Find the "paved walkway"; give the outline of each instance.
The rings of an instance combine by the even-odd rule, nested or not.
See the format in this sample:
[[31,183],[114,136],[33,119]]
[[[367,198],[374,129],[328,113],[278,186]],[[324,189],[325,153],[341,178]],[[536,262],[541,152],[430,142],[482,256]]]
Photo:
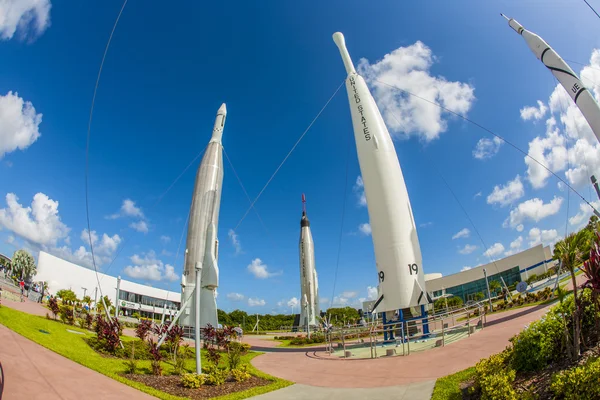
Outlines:
[[3,398],[7,399],[56,400],[103,399],[112,400],[143,400],[155,398],[78,364],[47,349],[0,325],[0,351],[2,366],[5,376],[5,384]]
[[317,400],[321,399],[334,400],[353,400],[376,399],[413,400],[428,400],[431,398],[435,384],[435,380],[426,382],[414,383],[409,385],[378,388],[360,389],[322,388],[300,384],[293,385],[277,391],[253,397],[253,399],[260,400],[278,400],[282,399],[291,400]]

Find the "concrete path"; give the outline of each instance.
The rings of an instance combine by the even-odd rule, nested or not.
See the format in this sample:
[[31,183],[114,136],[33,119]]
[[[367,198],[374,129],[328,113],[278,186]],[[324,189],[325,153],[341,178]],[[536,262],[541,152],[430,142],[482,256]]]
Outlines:
[[377,388],[361,389],[322,388],[300,384],[293,385],[277,391],[253,397],[253,399],[260,400],[278,400],[282,399],[291,400],[318,400],[322,399],[333,400],[353,400],[376,399],[413,400],[430,400],[435,384],[435,380],[425,382],[415,383],[407,385]]
[[123,384],[65,358],[39,345],[0,325],[0,360],[5,376],[4,399],[57,400],[101,399],[114,400],[149,400],[155,398]]

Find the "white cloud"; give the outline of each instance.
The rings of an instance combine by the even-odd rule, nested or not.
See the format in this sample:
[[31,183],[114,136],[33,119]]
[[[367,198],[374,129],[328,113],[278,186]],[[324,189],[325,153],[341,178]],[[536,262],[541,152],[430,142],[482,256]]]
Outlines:
[[353,190],[357,196],[358,205],[363,207],[367,207],[367,203],[366,196],[364,190],[364,183],[361,176],[359,175],[356,180],[354,187],[353,185]]
[[506,251],[505,251],[504,255],[507,256],[520,252],[523,242],[523,238],[524,237],[520,236],[519,237],[510,243],[510,249]]
[[539,120],[543,118],[548,110],[547,106],[543,102],[539,100],[537,101],[538,107],[528,106],[521,109],[520,112],[521,118],[526,121],[531,119],[535,120]]
[[522,232],[524,229],[524,225],[522,224],[520,224],[516,226],[516,230],[519,232]]
[[45,245],[56,245],[59,239],[66,238],[70,230],[61,220],[58,210],[59,202],[51,199],[46,195],[42,193],[38,193],[34,196],[30,207],[23,207],[18,201],[18,197],[13,193],[7,193],[6,198],[7,208],[0,209],[0,227],[4,227],[21,237],[33,243]]
[[133,222],[128,226],[131,228],[139,232],[146,233],[148,233],[149,229],[147,224],[145,221],[141,220],[140,221],[134,222]]
[[231,293],[227,294],[227,299],[230,299],[228,300],[236,302],[243,301],[245,298],[245,296],[239,293]]
[[431,101],[437,102],[446,108],[460,114],[465,114],[469,111],[474,100],[474,88],[467,83],[447,81],[444,77],[431,75],[430,70],[436,59],[433,55],[431,49],[419,41],[409,47],[401,47],[385,55],[383,59],[370,65],[367,59],[359,60],[358,69],[372,88],[373,95],[381,111],[387,126],[391,132],[400,135],[416,135],[428,141],[435,139],[443,132],[447,130],[446,118],[450,115],[437,106],[405,93],[394,88],[401,89]]
[[294,307],[294,308],[298,306],[299,305],[299,301],[298,298],[294,297],[293,297],[286,303],[288,307]]
[[134,201],[130,199],[125,199],[122,204],[120,208],[119,212],[105,217],[105,218],[110,219],[117,219],[121,217],[128,217],[139,218],[144,219],[145,217],[141,209],[135,205]]
[[487,257],[494,258],[499,255],[503,253],[505,250],[504,246],[500,243],[495,243],[484,252],[483,255]]
[[[117,249],[122,240],[122,238],[117,234],[110,236],[105,233],[102,236],[100,242],[98,242],[98,236],[96,231],[91,231],[92,244],[94,247],[94,253],[102,255],[109,255],[114,253]],[[84,229],[80,236],[81,240],[87,245],[89,246],[89,236],[87,229]]]
[[472,153],[474,158],[482,160],[491,158],[498,153],[501,147],[504,142],[498,137],[494,137],[493,139],[485,138],[481,138],[477,143]]
[[460,271],[462,272],[472,269],[472,267],[468,266],[463,266]]
[[510,211],[510,215],[502,226],[515,228],[523,222],[527,220],[538,222],[543,219],[557,213],[560,209],[563,199],[555,196],[549,203],[544,203],[540,198],[534,198],[521,203],[515,208]]
[[328,304],[330,301],[330,299],[328,298],[320,298],[319,303],[322,304]]
[[359,294],[355,291],[345,291],[341,293],[341,297],[349,298],[350,299],[354,298]]
[[482,196],[482,192],[481,191],[477,193],[474,195],[474,198],[480,197]]
[[11,40],[17,31],[23,37],[37,38],[50,26],[50,13],[51,5],[50,0],[4,0],[0,2],[0,38],[3,40]]
[[[0,160],[5,155],[18,149],[24,150],[34,143],[40,137],[39,126],[42,121],[42,114],[37,114],[35,109],[31,102],[25,101],[15,93],[10,91],[4,96],[0,95]],[[2,4],[0,1],[0,27],[2,23]]]
[[228,234],[228,235],[235,250],[235,255],[237,255],[242,253],[242,248],[238,236],[234,231],[233,229],[229,229]]
[[248,306],[253,307],[258,306],[262,306],[266,305],[266,301],[264,299],[252,298],[248,298]]
[[367,288],[367,299],[370,300],[376,300],[378,297],[378,291],[377,287],[373,287],[369,286]]
[[517,175],[514,180],[508,182],[503,186],[496,185],[493,190],[491,194],[487,198],[487,204],[499,204],[501,207],[509,205],[524,196],[525,193],[523,184],[519,175]]
[[172,239],[168,236],[162,235],[160,237],[160,241],[164,244],[166,244],[170,242],[171,240]]
[[[574,228],[574,230],[578,230],[588,223],[589,219],[593,213],[592,207],[590,207],[586,202],[581,202],[579,208],[579,212],[574,216],[569,218],[569,222]],[[596,210],[600,210],[600,201],[595,201],[590,203],[592,204]]]
[[420,226],[418,227],[425,228],[433,225],[433,222],[429,221],[430,222],[426,222],[418,225]]
[[180,278],[174,271],[174,267],[168,264],[165,264],[157,258],[154,251],[150,251],[142,256],[135,254],[129,258],[133,265],[126,266],[123,271],[124,274],[130,277],[144,280],[163,281],[161,280],[176,281]]
[[371,227],[369,223],[362,223],[364,224],[360,224],[358,228],[361,234],[367,236],[371,235],[372,231],[371,232]]
[[470,234],[470,230],[468,228],[464,228],[458,232],[454,235],[452,237],[453,240],[461,238],[468,238]]
[[277,276],[282,274],[282,272],[275,272],[275,273],[268,271],[268,266],[262,262],[261,258],[255,258],[247,267],[248,271],[253,274],[256,278],[261,279],[265,279],[270,277]]
[[466,244],[463,248],[458,251],[461,254],[465,255],[470,254],[477,249],[477,246],[468,244]]
[[538,228],[532,228],[529,233],[528,239],[530,247],[536,246],[540,244],[548,245],[556,243],[560,238],[557,231],[555,229],[547,230],[541,230]]
[[13,244],[15,241],[15,237],[13,235],[9,235],[6,240],[6,243],[9,244]]

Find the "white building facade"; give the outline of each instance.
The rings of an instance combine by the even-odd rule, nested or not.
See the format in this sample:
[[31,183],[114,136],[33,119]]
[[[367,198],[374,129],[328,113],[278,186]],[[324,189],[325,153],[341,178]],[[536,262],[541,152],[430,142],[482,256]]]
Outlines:
[[138,313],[141,317],[154,318],[161,318],[164,312],[167,317],[174,316],[180,307],[181,297],[180,293],[152,287],[121,279],[120,284],[119,298],[117,300],[117,277],[104,274],[98,271],[98,278],[94,270],[77,265],[40,250],[38,259],[37,272],[34,281],[47,281],[49,293],[53,294],[62,289],[71,289],[79,299],[89,295],[93,302],[100,301],[100,293],[108,297],[114,305],[119,304],[119,310],[122,315],[130,316],[134,313]]

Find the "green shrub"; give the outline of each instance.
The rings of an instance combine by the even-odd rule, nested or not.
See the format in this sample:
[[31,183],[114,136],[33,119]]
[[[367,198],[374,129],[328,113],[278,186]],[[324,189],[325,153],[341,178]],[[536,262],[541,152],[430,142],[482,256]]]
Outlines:
[[533,322],[530,326],[522,331],[511,339],[514,350],[514,354],[512,360],[512,367],[518,371],[535,371],[540,369],[547,365],[550,361],[555,360],[560,354],[564,329],[562,320],[553,312],[549,312],[541,320]]
[[218,386],[224,384],[228,376],[228,371],[223,369],[218,368],[216,364],[210,363],[202,368],[206,376],[205,382],[210,385]]
[[475,376],[475,390],[481,391],[481,400],[517,400],[516,393],[512,387],[512,382],[514,381],[516,373],[510,366],[510,362],[512,355],[512,349],[509,348],[498,354],[492,356],[486,359],[481,360],[475,367],[476,371]]
[[600,398],[600,359],[590,360],[585,365],[567,370],[554,375],[552,379],[551,388],[552,392],[556,395],[556,398],[570,400],[591,400]]
[[247,370],[247,367],[248,366],[244,365],[236,369],[233,369],[230,371],[234,379],[238,382],[242,382],[247,380],[250,379],[251,375],[250,374]]
[[72,325],[74,324],[74,318],[73,307],[65,304],[64,304],[60,306],[59,311],[59,316],[62,322],[65,323]]
[[200,388],[205,382],[205,375],[193,373],[186,373],[181,376],[181,381],[180,381],[182,385],[183,386],[187,388],[194,389]]

